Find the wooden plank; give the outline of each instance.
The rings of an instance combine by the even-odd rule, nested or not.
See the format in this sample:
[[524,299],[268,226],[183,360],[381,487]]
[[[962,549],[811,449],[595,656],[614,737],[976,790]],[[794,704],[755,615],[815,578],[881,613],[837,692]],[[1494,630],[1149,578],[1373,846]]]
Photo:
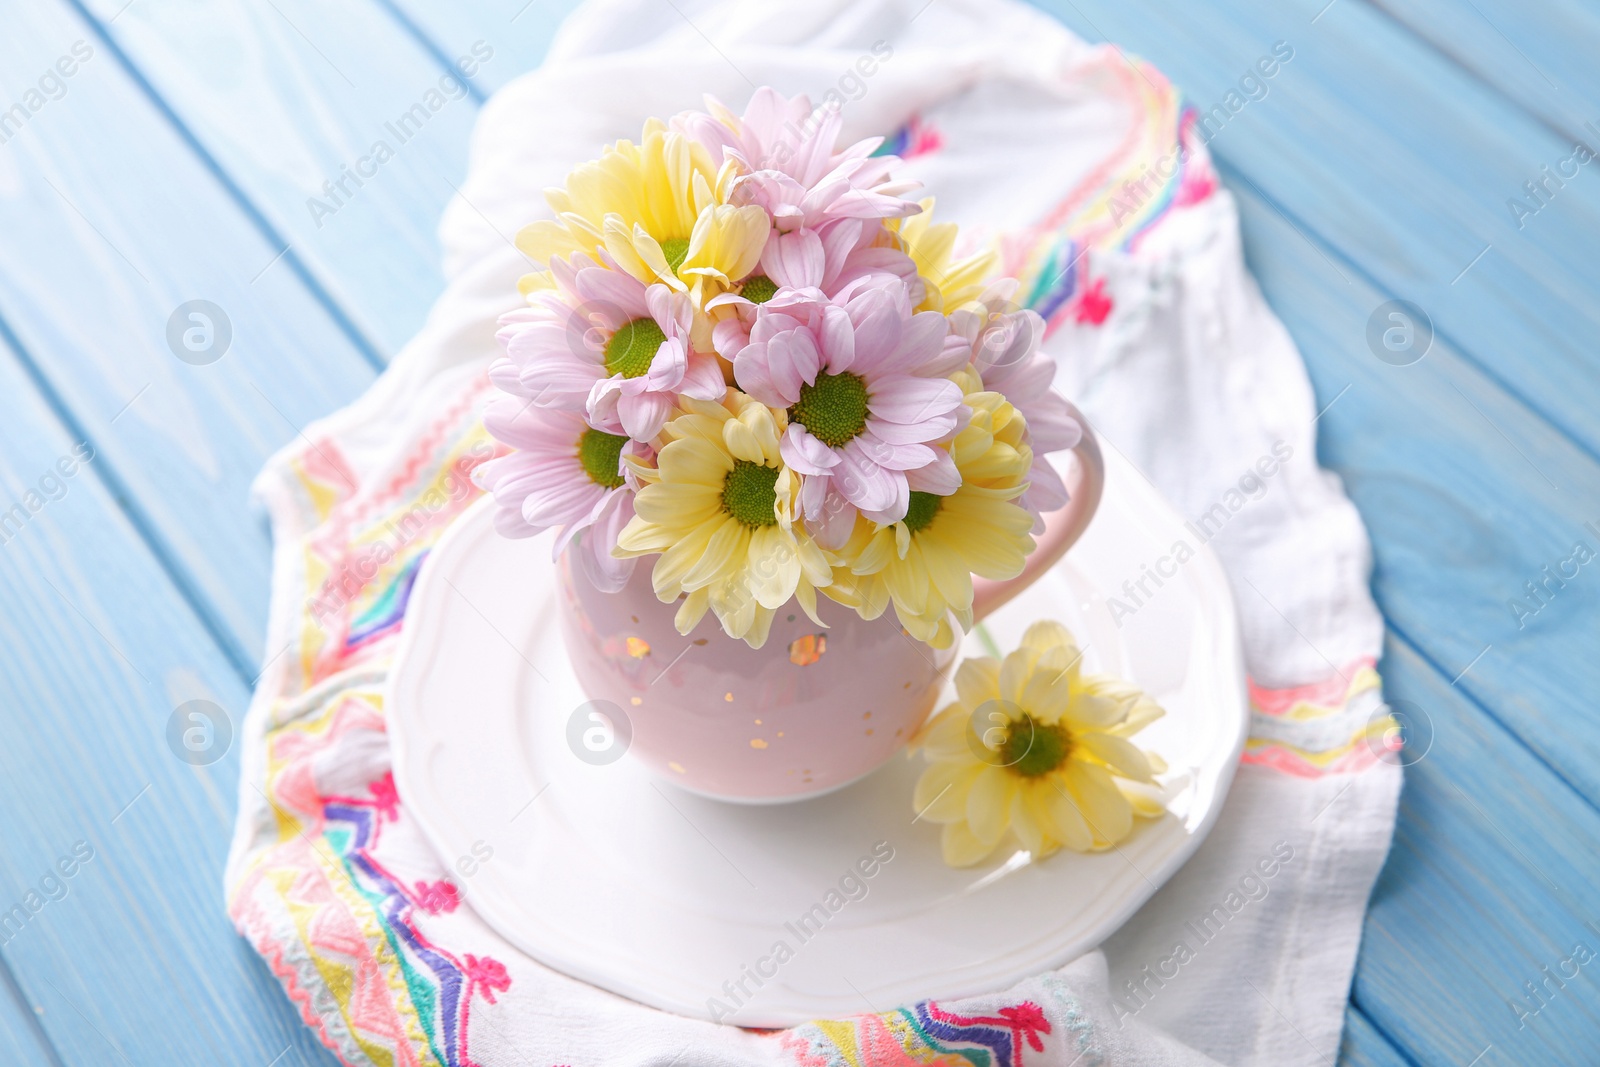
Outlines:
[[1419,1063],[1524,1063],[1591,1063],[1595,1034],[1600,1031],[1600,987],[1588,969],[1600,965],[1597,955],[1556,989],[1536,1016],[1520,1019],[1511,1005],[1525,997],[1524,982],[1542,983],[1581,942],[1600,953],[1600,933],[1586,923],[1600,922],[1592,887],[1600,875],[1593,843],[1600,838],[1600,816],[1576,794],[1550,778],[1545,769],[1404,642],[1392,641],[1382,664],[1389,699],[1408,701],[1427,712],[1434,724],[1432,748],[1408,770],[1394,849],[1374,891],[1354,987],[1355,1003]]
[[1580,538],[1600,554],[1600,535],[1584,526],[1600,518],[1600,465],[1441,342],[1415,366],[1396,367],[1378,360],[1358,339],[1381,295],[1356,281],[1346,285],[1324,255],[1254,192],[1236,187],[1250,264],[1268,299],[1302,349],[1321,405],[1333,404],[1319,422],[1321,460],[1339,473],[1371,532],[1375,552],[1374,590],[1387,621],[1432,663],[1592,801],[1600,796],[1600,725],[1586,712],[1581,695],[1600,687],[1600,658],[1593,656],[1593,614],[1600,605],[1600,567],[1584,566],[1563,589],[1552,584],[1547,605],[1530,617],[1512,612],[1507,603],[1567,558]]
[[[1517,590],[1524,574],[1600,495],[1600,474],[1593,461],[1442,344],[1414,367],[1393,368],[1347,342],[1359,334],[1376,294],[1355,283],[1344,285],[1320,251],[1251,191],[1237,189],[1249,264],[1305,355],[1321,405],[1322,460],[1339,473],[1372,532],[1376,555],[1375,592],[1390,624],[1402,634],[1381,666],[1390,700],[1410,700],[1432,724],[1434,749],[1409,773],[1395,848],[1374,896],[1356,982],[1357,1003],[1418,1063],[1467,1063],[1490,1042],[1511,1042],[1517,1026],[1505,998],[1517,996],[1521,971],[1537,972],[1550,946],[1586,919],[1573,889],[1595,884],[1593,848],[1600,822],[1593,805],[1556,778],[1552,765],[1594,797],[1596,729],[1575,702],[1597,671],[1575,620],[1592,611],[1594,593],[1574,584],[1541,615],[1538,636],[1516,636],[1499,589]],[[1600,1017],[1575,996],[1582,1008],[1550,1017],[1539,1052],[1501,1062],[1580,1062]],[[1519,447],[1566,488],[1556,489],[1528,471]],[[1452,684],[1452,678],[1491,640],[1500,646]],[[1570,1058],[1539,1060],[1553,1049]]]
[[452,3],[448,0],[375,0],[389,8],[437,54],[452,57],[469,53],[474,42],[486,41],[495,49],[495,61],[485,65],[471,81],[485,95],[498,89],[515,77],[540,66],[561,23],[581,0],[484,0],[471,4]]
[[1414,1062],[1408,1059],[1392,1045],[1363,1012],[1351,1006],[1347,1011],[1339,1058],[1340,1067],[1415,1067]]
[[[435,231],[441,213],[465,174],[467,139],[476,111],[469,92],[390,14],[372,2],[322,4],[312,0],[276,0],[269,4],[232,0],[197,5],[181,0],[65,0],[95,18],[108,48],[122,51],[195,144],[235,186],[381,355],[392,354],[416,333],[443,283]],[[252,275],[268,262],[259,258],[248,265]]]
[[28,1004],[9,967],[0,956],[0,1005],[0,1062],[21,1064],[30,1067],[61,1067],[61,1062],[38,1020],[32,1005]]
[[[0,884],[0,913],[19,903],[30,912],[0,950],[50,1038],[67,1064],[273,1062],[330,1063],[261,965],[230,927],[221,897],[222,868],[231,832],[238,776],[237,732],[248,689],[99,478],[100,462],[73,463],[76,439],[57,422],[9,350],[0,346],[0,395],[6,396],[6,419],[0,419],[0,501],[28,503],[33,490],[39,506],[0,548],[0,584],[8,595],[0,621],[0,716],[7,741],[0,749],[0,810],[27,817],[0,820],[0,849],[8,875]],[[190,766],[168,745],[169,720],[180,703],[211,700],[231,717],[234,737],[226,757],[207,766]]]
[[[1439,332],[1482,371],[1595,454],[1600,456],[1600,375],[1590,339],[1600,327],[1600,309],[1591,298],[1600,285],[1600,260],[1591,252],[1600,228],[1600,182],[1572,181],[1520,231],[1505,202],[1573,149],[1570,140],[1551,131],[1376,10],[1360,3],[1341,3],[1313,24],[1318,4],[1287,7],[1272,0],[1233,0],[1205,5],[1171,5],[1152,0],[1039,0],[1039,4],[1090,40],[1110,39],[1154,62],[1186,91],[1203,113],[1227,102],[1230,90],[1239,106],[1209,142],[1212,151],[1278,205],[1301,230],[1322,241],[1344,277],[1363,276],[1380,295],[1364,312],[1392,296],[1412,300],[1428,311]],[[1266,97],[1249,103],[1238,86],[1279,40],[1295,50],[1266,85]],[[1346,348],[1362,348],[1362,329],[1345,335]]]
[[[248,486],[266,458],[310,421],[349,401],[373,379],[373,369],[298,279],[279,264],[263,271],[278,253],[83,23],[63,5],[32,3],[13,12],[0,39],[0,100],[21,100],[48,73],[63,87],[0,146],[0,224],[8,253],[0,259],[0,325],[60,416],[98,451],[97,468],[218,635],[236,664],[247,669],[261,654],[269,584],[268,541],[263,524],[247,505]],[[231,343],[215,362],[199,366],[178,357],[168,338],[169,322],[180,305],[199,297],[220,306],[231,325]],[[64,61],[75,73],[61,78],[55,65]],[[182,348],[191,361],[209,358]]]
[[[1264,0],[1175,9],[1149,0],[1134,5],[1033,0],[1090,40],[1110,38],[1152,59],[1185,87],[1204,110],[1216,105],[1277,39],[1289,41],[1296,55],[1268,85],[1268,98],[1250,104],[1225,126],[1212,148],[1266,190],[1304,227],[1323,236],[1344,267],[1422,306],[1475,363],[1599,455],[1600,424],[1588,416],[1600,399],[1595,355],[1582,342],[1600,323],[1600,313],[1588,297],[1600,280],[1600,266],[1587,251],[1600,228],[1600,190],[1572,185],[1520,229],[1504,202],[1571,152],[1573,133],[1541,128],[1496,93],[1362,3],[1341,4],[1313,22],[1318,7],[1291,10]],[[541,11],[565,15],[570,0],[498,0],[486,5],[449,5],[443,0],[391,0],[437,49],[448,53],[485,36],[512,60],[483,82],[537,65],[548,46],[547,34],[513,30]],[[1583,114],[1581,100],[1600,98],[1586,83],[1600,79],[1591,61],[1600,23],[1592,12],[1568,20],[1567,0],[1535,16],[1536,35],[1523,23],[1516,39],[1560,37],[1556,27],[1574,27],[1554,62],[1546,49],[1533,52],[1562,75],[1563,130],[1600,116]],[[1463,13],[1440,11],[1446,0],[1396,0],[1426,7],[1429,27],[1460,27],[1469,21]],[[1532,344],[1545,357],[1527,367],[1516,358]],[[1484,23],[1502,52],[1513,49]],[[1519,60],[1528,78],[1540,76]]]
[[[1600,13],[1582,0],[1545,0],[1533,5],[1500,0],[1474,0],[1469,8],[1447,0],[1368,0],[1384,12],[1567,138],[1581,138],[1600,151],[1595,134],[1583,130],[1586,122],[1600,123],[1600,72],[1593,59],[1600,51]],[[1343,13],[1330,11],[1326,18],[1343,17]]]

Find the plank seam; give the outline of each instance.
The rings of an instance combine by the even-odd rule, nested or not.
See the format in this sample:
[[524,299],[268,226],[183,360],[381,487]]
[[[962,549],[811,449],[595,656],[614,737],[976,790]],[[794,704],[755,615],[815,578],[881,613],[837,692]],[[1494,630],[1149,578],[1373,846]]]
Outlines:
[[1485,88],[1508,103],[1544,129],[1566,140],[1581,141],[1583,136],[1576,131],[1567,129],[1531,108],[1490,80],[1461,56],[1448,48],[1392,9],[1380,0],[1362,0],[1368,7],[1387,18],[1402,30]]
[[[95,446],[96,461],[91,473],[103,486],[159,566],[233,669],[250,688],[253,677],[253,658],[239,645],[181,566],[171,548],[136,502],[138,498],[116,470],[116,464],[103,449]],[[4,312],[0,308],[0,340],[8,347],[56,421],[73,440],[95,443],[38,365],[37,361],[12,328]]]
[[[1339,245],[1331,242],[1320,229],[1292,211],[1288,210],[1250,178],[1245,169],[1221,154],[1214,154],[1213,160],[1219,173],[1242,179],[1250,188],[1250,194],[1275,210],[1305,236],[1321,252],[1335,256],[1353,271],[1364,283],[1381,294],[1395,295],[1389,286],[1348,255]],[[1600,455],[1563,423],[1552,417],[1523,393],[1515,389],[1502,377],[1490,369],[1488,365],[1455,335],[1442,327],[1442,321],[1434,320],[1435,339],[1445,343],[1460,357],[1524,409],[1553,429],[1565,440],[1594,463],[1600,466]]]
[[1528,743],[1522,735],[1505,721],[1468,687],[1458,687],[1449,677],[1444,667],[1415,641],[1406,630],[1396,624],[1385,614],[1385,627],[1403,642],[1441,678],[1447,680],[1447,688],[1456,689],[1466,700],[1519,745],[1525,752],[1579,799],[1596,815],[1600,815],[1600,806]]
[[[1526,738],[1495,711],[1468,685],[1458,688],[1464,700],[1513,741],[1590,810],[1600,814],[1600,807],[1529,743]],[[1544,413],[1539,407],[1488,370],[1477,356],[1447,331],[1439,330],[1436,323],[1436,334],[1471,365],[1528,411],[1541,419],[1584,455],[1597,462],[1600,458],[1561,424]],[[1304,231],[1315,236],[1318,245],[1341,260],[1367,284],[1382,293],[1390,290],[1336,245],[1329,242],[1319,229],[1285,209],[1260,187],[1250,182],[1256,196]],[[1457,688],[1437,658],[1425,651],[1407,630],[1396,624],[1386,610],[1384,616],[1386,628],[1453,689]],[[1398,1054],[1414,1067],[1419,1063],[1408,1048],[1402,1045],[1363,1008],[1353,993],[1350,1002],[1377,1031],[1388,1040]],[[1219,172],[1247,178],[1243,168],[1219,156],[1217,160]],[[1558,901],[1564,907],[1570,907],[1570,902]]]
[[1351,1010],[1360,1016],[1366,1024],[1386,1042],[1397,1057],[1411,1067],[1421,1067],[1420,1063],[1407,1048],[1400,1044],[1390,1032],[1367,1012],[1353,992],[1349,1001]]
[[372,0],[376,5],[383,10],[436,62],[463,83],[471,97],[480,108],[487,98],[472,76],[465,75],[456,67],[443,47],[435,41],[402,9],[392,0]]
[[65,1067],[63,1059],[40,1019],[29,1003],[11,964],[4,954],[0,952],[0,983],[4,984],[10,997],[27,1021],[28,1030],[46,1053],[51,1067]]
[[283,249],[278,255],[369,364],[380,373],[386,368],[386,362],[377,344],[364,333],[275,226],[225,170],[110,34],[109,30],[87,8],[82,0],[63,0],[77,15],[114,57],[127,76],[138,85],[152,105],[166,120],[185,144],[273,249]]

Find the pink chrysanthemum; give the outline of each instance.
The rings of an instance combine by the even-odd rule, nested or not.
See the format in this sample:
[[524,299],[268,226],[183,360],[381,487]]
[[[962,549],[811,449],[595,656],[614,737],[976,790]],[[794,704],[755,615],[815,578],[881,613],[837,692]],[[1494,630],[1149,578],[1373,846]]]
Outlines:
[[533,296],[529,307],[504,315],[498,336],[507,354],[490,367],[490,377],[501,389],[545,407],[584,412],[592,426],[640,441],[652,440],[676,410],[679,395],[706,400],[719,400],[726,388],[716,357],[696,353],[689,342],[694,312],[690,299],[660,283],[647,286],[626,272],[601,266],[581,254],[550,261],[556,288]]
[[857,509],[879,523],[891,523],[905,517],[912,489],[948,496],[961,481],[948,452],[932,444],[953,435],[961,425],[962,390],[945,376],[967,363],[967,346],[947,346],[947,321],[935,311],[913,315],[905,286],[889,281],[851,294],[844,303],[798,303],[779,310],[761,309],[749,340],[733,363],[739,387],[763,403],[788,410],[788,428],[780,446],[785,463],[805,477],[800,506],[820,543],[837,544],[847,537]]
[[970,342],[973,364],[986,388],[1001,393],[1022,414],[1027,425],[1034,457],[1028,488],[1018,502],[1035,516],[1035,530],[1042,529],[1042,515],[1065,506],[1069,497],[1064,483],[1047,454],[1075,447],[1082,438],[1082,428],[1069,403],[1052,388],[1057,364],[1040,349],[1046,328],[1042,317],[1030,309],[1010,310],[1008,301],[1017,284],[1009,280],[989,289],[977,304],[954,311],[950,317],[952,332]]
[[770,311],[831,300],[869,280],[879,284],[897,282],[906,286],[913,306],[921,300],[922,283],[913,260],[896,246],[883,226],[856,219],[840,219],[815,230],[803,228],[771,235],[757,269],[736,289],[708,301],[707,310],[714,314],[724,308],[713,329],[713,345],[720,356],[732,361],[749,341],[759,308],[764,306]]
[[735,159],[746,172],[736,180],[728,201],[736,205],[756,204],[768,210],[777,229],[784,232],[803,227],[815,230],[830,221],[843,218],[877,219],[915,214],[920,206],[902,197],[921,183],[891,177],[900,160],[893,156],[872,157],[883,138],[867,138],[837,153],[835,148],[843,123],[837,103],[815,108],[804,94],[788,100],[767,86],[756,91],[741,117],[713,98],[707,97],[708,114],[695,112],[677,116],[673,125],[707,148],[718,166],[726,159]]
[[644,448],[626,437],[593,428],[576,412],[537,407],[523,400],[504,397],[488,404],[484,422],[491,435],[518,450],[480,465],[473,474],[478,484],[492,494],[496,502],[495,525],[507,537],[527,537],[556,528],[553,558],[575,543],[575,560],[597,587],[611,592],[622,588],[632,570],[633,561],[614,558],[611,553],[620,531],[634,515],[633,492],[624,475],[621,460],[624,453],[636,454]]

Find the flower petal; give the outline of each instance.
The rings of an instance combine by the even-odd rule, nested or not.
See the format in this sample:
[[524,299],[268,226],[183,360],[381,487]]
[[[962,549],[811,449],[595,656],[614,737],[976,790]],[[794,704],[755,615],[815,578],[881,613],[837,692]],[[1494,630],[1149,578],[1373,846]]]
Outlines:
[[947,823],[964,820],[967,798],[972,782],[982,768],[980,764],[952,762],[936,762],[926,767],[915,786],[912,803],[918,818],[937,823]]
[[944,440],[957,430],[959,423],[958,413],[951,412],[939,415],[930,415],[921,422],[901,423],[879,419],[869,413],[865,429],[881,440],[889,443],[900,444],[924,443]]
[[893,355],[899,344],[903,329],[901,317],[890,296],[882,290],[874,289],[862,294],[849,302],[847,310],[854,327],[854,344],[860,372],[871,372]]
[[842,549],[848,541],[856,525],[858,509],[833,488],[831,478],[817,477],[807,479],[807,490],[814,484],[822,487],[823,493],[820,507],[808,513],[808,528],[818,544],[825,548],[836,551]]
[[673,414],[675,406],[670,393],[646,392],[633,396],[622,396],[617,403],[617,411],[624,432],[636,441],[649,441],[660,433],[662,427]]
[[692,398],[713,401],[720,400],[725,395],[727,388],[719,362],[713,357],[692,353],[688,357],[681,381],[677,387],[680,392]]
[[856,351],[854,327],[845,309],[835,306],[830,306],[824,309],[819,339],[825,364],[831,373],[842,373],[850,369],[855,360]]
[[1021,705],[1023,692],[1033,670],[1038,655],[1035,651],[1027,648],[1020,648],[1008,654],[1002,662],[999,679],[999,691],[1002,698],[1016,704]]
[[1108,732],[1115,729],[1124,722],[1129,706],[1128,701],[1103,695],[1081,682],[1073,687],[1072,697],[1063,719],[1070,725],[1080,729],[1094,729]]
[[[942,359],[945,339],[948,334],[948,325],[943,315],[932,310],[912,316],[905,324],[897,350],[880,366],[884,372],[900,374],[920,374],[933,370],[941,376],[959,369],[960,365],[944,369],[949,360]],[[936,360],[941,365],[936,368],[930,367]]]
[[1142,818],[1158,818],[1166,812],[1161,787],[1153,783],[1142,783],[1118,779],[1116,783],[1119,790],[1131,805],[1135,816]]
[[785,406],[798,400],[802,383],[813,384],[821,366],[821,355],[815,340],[808,330],[796,329],[778,333],[767,342],[765,352],[769,375],[778,395],[784,399]]
[[[663,447],[657,458],[657,467],[666,482],[681,485],[691,484],[713,489],[720,495],[724,480],[734,464],[716,446],[700,438],[687,437]],[[640,493],[641,497],[651,494],[654,490]],[[668,521],[664,516],[650,521]]]
[[674,619],[675,627],[679,633],[685,635],[689,634],[704,616],[709,606],[708,590],[703,588],[689,592],[680,605]]
[[780,454],[787,465],[800,474],[826,476],[841,462],[841,454],[831,449],[797,423],[790,423],[780,443]]
[[930,463],[906,472],[909,488],[913,491],[931,493],[941,496],[950,496],[960,488],[962,482],[960,473],[948,451],[934,446],[932,450],[934,457]]
[[728,573],[742,570],[749,550],[750,536],[749,528],[732,519],[715,523],[710,536],[705,542],[698,555],[679,580],[684,589],[689,590],[707,586],[720,579]]
[[[946,603],[959,610],[965,609],[971,605],[974,594],[971,572],[962,562],[957,553],[946,551],[924,551],[922,558],[930,580]],[[1021,700],[1022,707],[1031,708],[1025,700]]]
[[775,609],[787,602],[794,593],[801,576],[799,554],[791,533],[776,526],[757,528],[750,536],[747,572],[750,588],[758,603],[764,608]]
[[1045,834],[1040,820],[1035,817],[1032,805],[1028,804],[1028,797],[1037,787],[1037,783],[1027,783],[1014,791],[1010,811],[1010,826],[1025,849],[1035,856],[1041,855],[1045,850]]
[[1080,852],[1091,851],[1095,839],[1076,803],[1062,786],[1057,776],[1050,776],[1046,783],[1047,789],[1038,793],[1036,814],[1045,816],[1041,821],[1048,834],[1067,848]]
[[1152,779],[1152,769],[1149,761],[1143,752],[1128,740],[1102,733],[1087,732],[1074,735],[1076,743],[1106,764],[1117,774],[1136,781],[1147,782]]
[[801,229],[770,238],[761,257],[761,266],[767,277],[782,287],[795,288],[808,288],[821,286],[826,265],[822,240],[815,230]]
[[1021,640],[1021,645],[1036,649],[1042,653],[1054,647],[1069,647],[1076,648],[1076,644],[1070,632],[1062,623],[1051,620],[1041,620],[1033,623],[1026,629]]
[[1126,838],[1132,829],[1132,806],[1116,787],[1110,775],[1102,769],[1079,760],[1072,760],[1067,765],[1063,774],[1067,789],[1094,835],[1096,847],[1108,847]]
[[904,473],[886,470],[870,460],[853,441],[837,453],[840,459],[834,474],[837,485],[844,497],[861,510],[869,512],[882,512],[893,508],[907,492]]
[[964,822],[950,822],[943,827],[941,837],[941,851],[945,864],[954,867],[970,867],[980,862],[993,852],[998,840],[986,843],[974,835]]
[[999,698],[1000,661],[989,657],[973,657],[963,661],[956,673],[955,683],[960,701],[970,712],[985,703]]
[[1055,723],[1068,712],[1072,689],[1069,673],[1041,660],[1023,687],[1020,703],[1034,716]]
[[1018,787],[1017,778],[1006,770],[992,766],[985,766],[974,778],[968,793],[966,811],[968,826],[978,839],[992,845],[997,842],[1007,829],[1012,796]]
[[971,714],[963,704],[957,702],[945,709],[924,727],[916,743],[929,760],[970,760],[973,754],[968,742],[968,732]]

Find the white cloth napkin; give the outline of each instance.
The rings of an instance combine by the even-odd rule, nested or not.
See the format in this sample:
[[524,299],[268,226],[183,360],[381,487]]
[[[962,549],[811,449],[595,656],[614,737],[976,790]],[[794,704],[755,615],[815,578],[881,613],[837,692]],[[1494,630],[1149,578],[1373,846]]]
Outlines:
[[[414,927],[459,959],[495,959],[506,972],[483,972],[497,996],[476,1002],[451,1047],[413,1027],[387,1025],[383,1006],[327,977],[325,937],[297,918],[295,891],[251,873],[297,863],[264,798],[277,784],[265,748],[271,732],[333,699],[378,685],[385,661],[366,659],[302,695],[289,665],[269,667],[248,720],[239,825],[226,881],[235,921],[278,972],[310,1024],[349,1063],[417,1063],[658,1065],[927,1063],[941,1050],[987,1048],[1006,1064],[1322,1065],[1335,1059],[1366,901],[1391,837],[1401,773],[1367,729],[1380,700],[1373,668],[1383,625],[1367,591],[1369,552],[1363,525],[1335,478],[1315,464],[1313,395],[1293,344],[1244,269],[1233,200],[1219,188],[1178,94],[1157,71],[1108,48],[1091,46],[1014,0],[589,0],[563,27],[543,68],[514,82],[487,102],[474,137],[470,172],[440,227],[449,284],[421,332],[363,398],[307,431],[360,495],[394,471],[444,406],[480,389],[498,315],[518,304],[515,281],[529,267],[509,239],[522,224],[548,214],[540,192],[612,139],[637,136],[643,118],[698,106],[707,91],[739,110],[756,84],[843,101],[847,139],[902,130],[908,171],[938,197],[938,217],[1005,240],[1007,255],[1053,326],[1046,348],[1060,361],[1060,387],[1082,407],[1108,447],[1123,452],[1189,520],[1188,549],[1210,543],[1233,579],[1255,698],[1252,740],[1220,820],[1199,853],[1101,950],[994,995],[938,1005],[938,1019],[911,1009],[764,1035],[671,1016],[569,979],[516,952],[466,908],[414,914]],[[307,584],[300,544],[327,517],[304,491],[304,446],[277,456],[258,481],[279,541],[271,649],[292,639]],[[322,798],[366,790],[388,767],[376,725],[317,759],[315,790]],[[446,873],[402,815],[383,831],[388,865],[425,882]],[[1159,594],[1159,582],[1133,577],[1119,611],[1135,613]],[[977,1020],[968,1039],[953,1036],[946,1016]],[[336,876],[305,850],[307,879]],[[1151,559],[1157,573],[1182,563]]]

